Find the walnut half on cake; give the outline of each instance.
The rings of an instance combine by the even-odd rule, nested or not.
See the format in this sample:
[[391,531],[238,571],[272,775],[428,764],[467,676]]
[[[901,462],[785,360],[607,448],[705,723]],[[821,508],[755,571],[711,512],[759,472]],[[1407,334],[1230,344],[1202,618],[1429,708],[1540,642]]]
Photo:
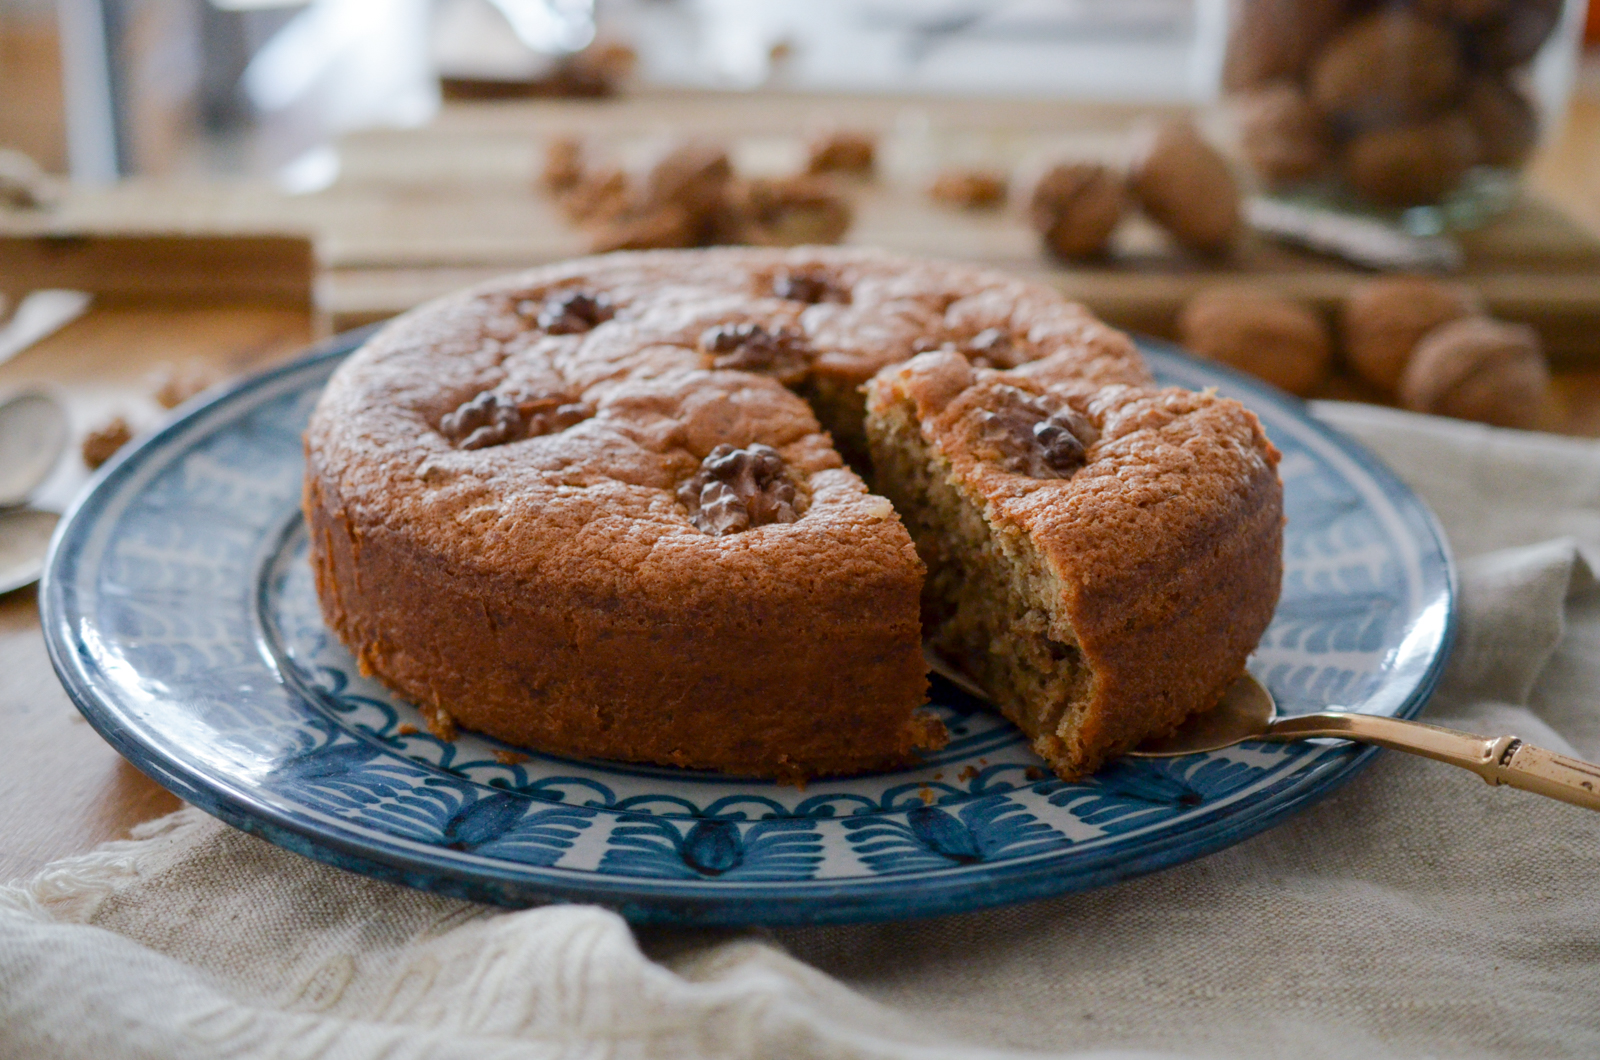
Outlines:
[[884,370],[869,384],[867,429],[879,488],[893,501],[929,569],[922,596],[924,635],[933,650],[977,681],[1062,779],[1079,779],[1145,739],[1172,731],[1190,714],[1210,708],[1236,677],[1270,621],[1280,588],[1283,516],[1277,454],[1254,415],[1235,401],[1179,389],[1086,383],[1071,355],[1051,356],[1006,372],[975,367],[958,353],[941,350]]

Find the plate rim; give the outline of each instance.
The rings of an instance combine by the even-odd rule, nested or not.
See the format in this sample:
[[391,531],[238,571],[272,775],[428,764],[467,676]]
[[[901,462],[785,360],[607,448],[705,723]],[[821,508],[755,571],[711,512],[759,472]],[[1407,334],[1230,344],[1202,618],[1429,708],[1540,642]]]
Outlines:
[[[543,902],[603,904],[635,922],[710,925],[793,925],[914,919],[964,912],[1098,887],[1174,866],[1240,843],[1337,790],[1372,760],[1379,748],[1332,743],[1293,774],[1251,794],[1251,807],[1241,814],[1223,807],[1190,828],[1145,839],[1134,851],[1111,843],[1103,850],[1048,857],[1023,865],[971,867],[950,878],[886,876],[805,882],[804,896],[784,895],[779,887],[718,880],[693,881],[710,895],[647,878],[595,875],[579,885],[552,877],[550,868],[503,862],[475,866],[463,852],[439,850],[421,842],[387,835],[376,845],[355,829],[340,829],[300,818],[234,781],[188,767],[165,748],[141,741],[111,699],[101,697],[89,668],[79,669],[68,612],[66,565],[120,478],[204,414],[259,388],[349,355],[383,324],[377,324],[340,334],[289,360],[180,406],[158,430],[115,455],[76,497],[53,534],[39,590],[40,617],[50,661],[70,699],[93,728],[130,763],[180,798],[235,827],[310,858],[364,875],[459,898],[518,908]],[[1140,350],[1203,365],[1206,372],[1276,404],[1348,456],[1390,496],[1408,500],[1442,559],[1444,615],[1432,659],[1394,716],[1413,718],[1432,696],[1448,660],[1459,620],[1458,571],[1444,531],[1428,505],[1364,445],[1313,416],[1302,401],[1217,362],[1202,362],[1162,340],[1135,335]],[[1060,857],[1072,857],[1072,871],[1062,878]]]

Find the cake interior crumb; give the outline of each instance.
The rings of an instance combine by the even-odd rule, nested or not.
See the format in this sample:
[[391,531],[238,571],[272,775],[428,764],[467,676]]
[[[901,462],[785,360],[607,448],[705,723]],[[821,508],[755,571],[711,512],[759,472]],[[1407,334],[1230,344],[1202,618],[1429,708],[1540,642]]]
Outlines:
[[900,514],[928,570],[922,596],[923,630],[929,646],[984,688],[1002,712],[1031,738],[1037,751],[1060,771],[1077,772],[1071,764],[1082,760],[1075,738],[1092,693],[1092,671],[1085,663],[1069,624],[1047,602],[1060,599],[1061,588],[1025,534],[994,526],[985,516],[980,503],[951,480],[949,461],[925,440],[909,402],[898,402],[872,419],[872,455],[879,486]]

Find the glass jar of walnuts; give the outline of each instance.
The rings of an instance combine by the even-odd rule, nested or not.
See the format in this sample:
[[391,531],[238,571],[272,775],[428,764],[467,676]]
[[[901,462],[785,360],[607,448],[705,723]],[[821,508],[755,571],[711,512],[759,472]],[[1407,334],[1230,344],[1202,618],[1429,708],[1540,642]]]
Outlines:
[[1241,152],[1262,184],[1272,191],[1345,208],[1387,213],[1412,232],[1472,227],[1509,202],[1520,171],[1545,128],[1561,118],[1574,73],[1585,0],[1232,0],[1221,82],[1237,121]]

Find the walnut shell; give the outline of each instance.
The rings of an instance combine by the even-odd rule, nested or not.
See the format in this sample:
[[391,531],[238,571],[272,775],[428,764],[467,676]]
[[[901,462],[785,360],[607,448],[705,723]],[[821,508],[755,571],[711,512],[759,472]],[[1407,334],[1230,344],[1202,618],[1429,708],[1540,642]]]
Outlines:
[[1421,14],[1432,19],[1469,25],[1481,22],[1499,13],[1519,0],[1412,0],[1412,7]]
[[1532,60],[1559,23],[1562,11],[1562,0],[1515,0],[1503,6],[1500,12],[1473,27],[1467,38],[1467,48],[1474,61],[1491,69],[1504,70],[1520,66]]
[[676,147],[661,158],[651,170],[646,181],[645,207],[651,209],[672,205],[681,206],[693,213],[703,212],[716,206],[723,200],[727,186],[732,178],[732,167],[726,150],[718,144],[691,142]]
[[541,183],[546,190],[553,194],[565,193],[577,187],[584,177],[584,154],[582,142],[573,137],[555,137],[546,144],[544,165],[541,174]]
[[935,202],[962,209],[985,209],[1001,205],[1007,197],[1008,179],[1005,173],[986,169],[952,168],[940,172],[928,188],[928,195]]
[[782,179],[756,179],[735,183],[730,200],[741,221],[738,241],[755,245],[778,246],[838,243],[849,228],[854,214],[850,205],[826,179],[801,175]]
[[1138,154],[1129,174],[1129,186],[1148,215],[1183,245],[1201,252],[1216,253],[1230,245],[1240,221],[1239,190],[1223,156],[1203,139],[1190,121],[1174,121],[1158,127]]
[[1425,335],[1443,323],[1483,312],[1478,296],[1471,288],[1419,276],[1392,276],[1366,282],[1353,287],[1342,305],[1340,324],[1346,361],[1359,376],[1389,393],[1394,393],[1417,344]]
[[1547,397],[1550,377],[1535,330],[1527,326],[1510,324],[1479,317],[1467,317],[1443,325],[1428,334],[1417,347],[1401,381],[1400,394],[1403,404],[1412,410],[1474,420],[1504,427],[1531,428],[1539,423]]
[[1353,139],[1347,146],[1342,168],[1343,176],[1353,190],[1375,202],[1392,206],[1409,206],[1436,202],[1457,185],[1479,156],[1479,146],[1470,121],[1460,112],[1453,112],[1441,118],[1417,124],[1367,132]]
[[870,177],[875,167],[876,139],[871,134],[863,132],[836,131],[817,138],[809,147],[807,171],[813,174],[838,172]]
[[1258,87],[1279,79],[1299,79],[1311,61],[1345,17],[1344,0],[1240,0],[1230,25],[1223,72],[1223,87],[1231,92]]
[[631,207],[631,196],[627,174],[619,168],[609,167],[586,173],[574,186],[562,195],[560,203],[568,218],[576,223],[608,222],[623,215]]
[[596,228],[591,235],[590,248],[592,253],[607,253],[612,251],[686,248],[698,245],[701,241],[700,217],[680,204],[668,203],[611,219]]
[[1482,162],[1517,169],[1529,158],[1538,141],[1538,118],[1532,102],[1513,84],[1503,76],[1481,75],[1472,79],[1464,96],[1463,105],[1479,142]]
[[1453,34],[1445,27],[1400,8],[1386,8],[1357,20],[1337,35],[1314,63],[1310,83],[1312,100],[1325,115],[1347,129],[1361,129],[1412,122],[1431,116],[1448,103],[1460,87],[1465,71],[1460,48]]
[[1195,353],[1233,366],[1283,389],[1302,396],[1310,393],[1327,373],[1332,347],[1323,319],[1303,305],[1247,287],[1230,286],[1210,289],[1193,297],[1182,309],[1178,322],[1180,341]]
[[1030,205],[1030,218],[1033,226],[1042,236],[1047,249],[1066,260],[1103,252],[1124,210],[1125,195],[1122,181],[1106,165],[1084,162],[1058,165],[1047,172],[1035,186]]
[[1328,165],[1332,144],[1330,131],[1325,120],[1297,84],[1278,82],[1257,91],[1239,101],[1238,112],[1242,152],[1258,175],[1269,184],[1280,185],[1315,177]]

